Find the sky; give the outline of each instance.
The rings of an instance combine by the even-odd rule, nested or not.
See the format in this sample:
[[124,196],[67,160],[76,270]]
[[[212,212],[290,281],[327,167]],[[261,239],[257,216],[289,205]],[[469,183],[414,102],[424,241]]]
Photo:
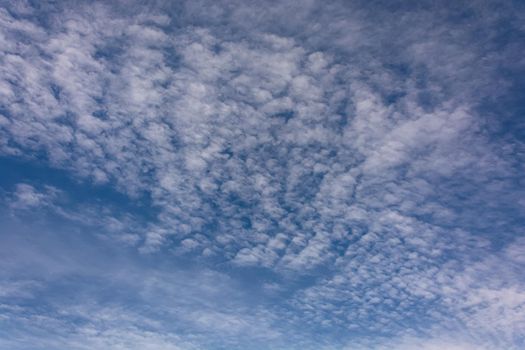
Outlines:
[[524,1],[394,1],[328,0],[58,1],[0,0],[0,350],[194,350],[331,350],[509,350],[525,348],[525,5]]

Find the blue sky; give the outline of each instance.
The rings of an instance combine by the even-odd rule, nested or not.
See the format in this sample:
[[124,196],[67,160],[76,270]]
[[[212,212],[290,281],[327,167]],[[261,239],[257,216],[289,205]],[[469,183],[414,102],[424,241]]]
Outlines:
[[139,349],[163,350],[218,349],[464,350],[521,349],[525,346],[525,143],[525,60],[525,10],[523,1],[118,1],[19,1],[0,1],[0,350]]

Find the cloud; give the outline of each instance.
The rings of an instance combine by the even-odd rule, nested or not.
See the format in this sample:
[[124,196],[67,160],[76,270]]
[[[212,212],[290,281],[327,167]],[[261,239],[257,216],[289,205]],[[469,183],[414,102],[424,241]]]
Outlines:
[[23,210],[32,209],[40,207],[46,207],[52,205],[53,202],[60,193],[60,192],[57,188],[50,186],[44,186],[43,190],[38,190],[30,184],[20,183],[17,184],[14,192],[9,201],[9,205],[12,209]]
[[[419,5],[352,2],[257,3],[193,1],[152,5],[87,3],[1,6],[0,16],[0,155],[60,171],[87,188],[108,188],[119,192],[138,207],[132,210],[119,201],[78,198],[56,183],[20,181],[5,193],[12,215],[42,215],[86,233],[104,247],[131,249],[138,259],[177,259],[230,272],[244,281],[250,271],[257,271],[254,284],[267,291],[265,303],[284,295],[275,306],[234,304],[229,310],[203,297],[198,306],[175,303],[169,317],[190,324],[199,335],[206,330],[229,345],[239,335],[280,342],[284,333],[274,326],[282,321],[300,347],[341,346],[350,337],[369,340],[368,348],[383,346],[373,338],[411,336],[404,348],[467,347],[485,340],[499,349],[520,345],[523,280],[515,271],[523,264],[521,224],[525,213],[522,206],[523,142],[504,127],[506,115],[495,108],[504,95],[514,93],[523,65],[515,60],[524,47],[515,37],[524,31],[518,6],[493,2],[442,6],[425,2]],[[108,330],[99,319],[87,319],[85,327],[75,326],[75,332],[89,337],[93,347],[128,347],[132,342],[165,348],[196,335],[189,331],[141,328],[125,320]],[[453,326],[476,339],[471,340],[446,331]],[[307,338],[303,331],[321,332],[319,343]],[[145,323],[162,316],[138,312]],[[436,334],[451,335],[440,344]],[[103,333],[100,341],[90,336]]]
[[[201,267],[181,268],[154,266],[150,268],[135,258],[123,256],[119,249],[105,250],[96,241],[73,237],[71,232],[57,232],[56,226],[52,228],[39,226],[37,238],[33,226],[1,237],[2,246],[10,245],[18,248],[15,255],[2,254],[3,269],[0,275],[0,321],[2,325],[0,346],[17,349],[36,348],[57,348],[84,349],[96,347],[112,348],[193,349],[213,346],[218,343],[230,344],[231,348],[242,348],[244,344],[266,341],[280,342],[283,334],[274,324],[276,316],[271,309],[249,303],[250,295],[240,288],[238,282],[224,274]],[[27,245],[13,245],[13,239],[25,241]]]
[[458,350],[489,349],[482,344],[471,343],[460,340],[427,339],[423,340],[419,339],[409,339],[404,341],[393,349],[404,349],[408,350],[413,349],[434,350],[443,349]]

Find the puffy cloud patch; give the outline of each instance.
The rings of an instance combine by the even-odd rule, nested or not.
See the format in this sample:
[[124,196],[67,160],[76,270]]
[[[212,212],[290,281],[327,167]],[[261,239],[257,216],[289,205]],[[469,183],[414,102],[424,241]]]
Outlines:
[[[322,330],[328,347],[338,334],[365,341],[381,336],[410,338],[404,348],[466,347],[486,341],[507,349],[522,343],[523,278],[515,271],[523,266],[521,225],[525,214],[522,201],[523,144],[485,104],[513,91],[523,62],[514,62],[522,47],[513,35],[523,34],[522,17],[513,5],[460,3],[452,7],[423,3],[419,6],[310,1],[300,6],[286,1],[276,4],[195,1],[176,4],[139,5],[105,4],[16,5],[0,7],[0,155],[60,170],[87,186],[112,188],[156,213],[148,217],[109,205],[76,199],[57,187],[20,182],[7,193],[5,202],[14,216],[40,210],[86,229],[104,245],[122,244],[144,259],[169,256],[241,274],[257,269],[280,281],[257,281],[270,299],[285,295],[275,308],[260,307],[252,316],[245,305],[230,313],[215,304],[208,310],[185,308],[186,321],[198,329],[219,325],[214,332],[235,335],[257,333],[257,317],[263,317],[265,340],[283,336],[269,324],[286,319],[290,329]],[[131,322],[121,330],[137,343],[166,348],[179,339],[176,331],[157,336]],[[127,347],[130,343],[94,322],[83,331],[108,335],[93,347]],[[448,320],[473,337],[473,341],[447,331]],[[303,346],[313,346],[301,332],[296,340]],[[459,341],[436,342],[439,333]],[[384,346],[378,341],[368,348]]]

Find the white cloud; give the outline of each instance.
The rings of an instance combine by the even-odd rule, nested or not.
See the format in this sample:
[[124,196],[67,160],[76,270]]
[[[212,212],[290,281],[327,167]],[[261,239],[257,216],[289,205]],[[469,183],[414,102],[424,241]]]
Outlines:
[[[274,6],[221,2],[212,5],[197,1],[183,5],[181,18],[172,18],[155,10],[122,12],[108,5],[55,7],[47,21],[36,21],[26,6],[0,12],[0,154],[28,159],[39,159],[49,166],[64,170],[72,177],[110,186],[132,198],[147,197],[159,214],[151,223],[95,205],[68,207],[57,203],[58,189],[19,183],[10,198],[11,209],[44,208],[78,224],[101,228],[99,236],[137,246],[141,253],[159,253],[163,247],[201,262],[220,260],[234,268],[263,267],[280,276],[310,275],[323,271],[310,285],[290,290],[290,307],[312,325],[391,334],[436,323],[445,325],[450,313],[468,332],[489,331],[490,318],[499,320],[494,327],[507,345],[521,329],[522,279],[509,273],[495,283],[486,277],[499,270],[488,259],[482,269],[475,257],[488,255],[505,265],[522,265],[521,238],[492,252],[489,228],[502,231],[512,225],[500,212],[512,207],[523,192],[514,188],[521,173],[512,153],[523,146],[515,141],[511,147],[487,136],[487,118],[477,108],[482,100],[505,92],[491,83],[500,75],[494,69],[511,60],[514,48],[497,49],[491,38],[484,46],[470,40],[477,30],[509,15],[505,6],[498,15],[479,5],[480,16],[469,20],[472,29],[434,17],[424,6],[394,19],[381,8],[371,15],[368,7],[311,1],[300,6],[285,1]],[[198,328],[218,324],[232,333],[255,333],[255,319],[219,310],[200,310],[187,315]],[[424,339],[405,348],[468,347],[467,343]],[[108,330],[95,330],[105,334],[97,348],[114,340],[122,348],[131,344]],[[138,344],[145,344],[155,336],[141,329],[129,336]],[[172,342],[161,338],[159,349]]]
[[52,186],[45,186],[40,190],[29,184],[23,183],[18,183],[8,203],[9,207],[16,210],[24,210],[51,206],[60,193],[58,189]]

